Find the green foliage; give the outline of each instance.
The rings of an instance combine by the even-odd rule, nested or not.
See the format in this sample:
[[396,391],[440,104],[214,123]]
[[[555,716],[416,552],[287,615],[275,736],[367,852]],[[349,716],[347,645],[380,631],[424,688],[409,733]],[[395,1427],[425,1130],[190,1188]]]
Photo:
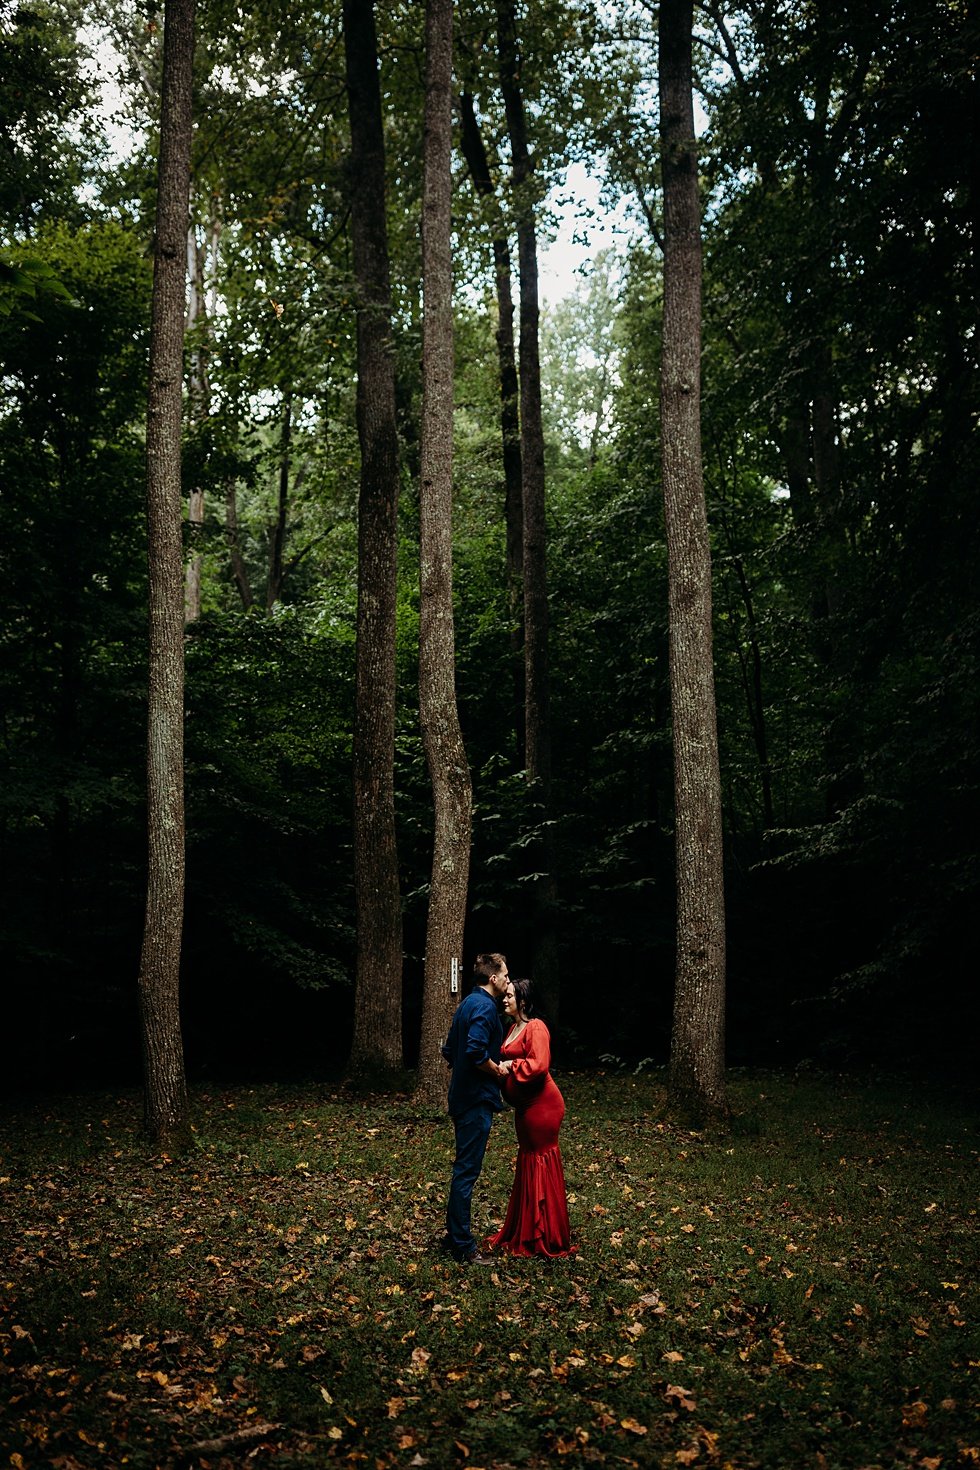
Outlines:
[[93,998],[116,984],[118,957],[133,943],[135,842],[138,833],[143,733],[138,702],[145,675],[142,645],[145,591],[141,445],[133,427],[143,415],[143,371],[150,278],[140,242],[118,225],[93,224],[76,231],[65,225],[42,226],[28,249],[8,252],[13,265],[29,274],[37,287],[29,309],[0,317],[0,356],[5,392],[0,422],[0,560],[8,604],[0,646],[4,760],[2,843],[10,880],[3,889],[3,943],[16,987],[17,1015],[53,1048],[48,1064],[56,1065],[65,1032],[91,1034]]
[[97,145],[89,109],[92,102],[89,85],[82,78],[81,51],[75,34],[82,8],[68,0],[43,0],[9,7],[0,20],[0,241],[6,245],[13,236],[32,232],[40,221],[81,216],[77,195],[87,160]]
[[[699,14],[705,211],[704,464],[715,572],[715,656],[728,863],[730,1050],[732,1057],[913,1055],[967,1042],[977,873],[976,342],[972,292],[970,44],[963,8],[887,0],[865,14],[807,5]],[[192,1067],[304,1070],[345,1051],[353,938],[349,772],[356,565],[355,330],[346,215],[351,191],[339,13],[213,5],[199,12],[193,225],[202,263],[203,308],[189,337],[184,486],[204,493],[204,524],[187,541],[203,562],[203,618],[188,632],[188,893],[185,996]],[[142,445],[160,25],[116,4],[104,16],[123,55],[130,156],[105,170],[70,6],[21,7],[4,35],[0,132],[20,143],[0,186],[0,561],[7,601],[0,668],[5,957],[11,965],[25,1065],[65,1076],[135,1070],[132,986],[142,913],[145,608]],[[607,26],[594,8],[545,3],[521,12],[522,66],[543,238],[553,223],[540,196],[579,157],[639,197],[652,244],[632,241],[620,273],[601,261],[577,294],[543,316],[549,512],[555,847],[566,1056],[665,1056],[673,970],[673,800],[658,406],[661,299],[650,10],[626,7]],[[460,170],[455,212],[457,308],[455,512],[457,685],[476,799],[468,950],[504,947],[517,974],[533,946],[536,812],[519,771],[513,621],[504,578],[503,494],[488,224]],[[379,8],[403,481],[399,568],[397,802],[406,927],[406,1045],[411,1056],[430,861],[431,797],[417,723],[419,296],[422,12],[404,4]],[[459,77],[473,90],[505,221],[514,211],[497,74],[494,7],[481,1],[459,10]],[[270,587],[279,529],[284,579]],[[233,543],[249,588],[232,578]]]

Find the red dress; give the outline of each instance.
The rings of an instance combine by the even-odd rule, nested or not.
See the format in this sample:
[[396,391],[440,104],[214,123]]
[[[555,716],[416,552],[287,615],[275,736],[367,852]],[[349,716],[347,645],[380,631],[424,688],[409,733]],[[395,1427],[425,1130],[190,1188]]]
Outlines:
[[564,1175],[557,1135],[565,1112],[564,1100],[549,1071],[550,1061],[550,1036],[544,1021],[532,1018],[512,1043],[505,1038],[500,1058],[512,1060],[512,1068],[503,1086],[504,1097],[515,1108],[515,1125],[519,1145],[514,1183],[503,1228],[487,1242],[490,1249],[521,1256],[541,1255],[553,1257],[572,1253]]

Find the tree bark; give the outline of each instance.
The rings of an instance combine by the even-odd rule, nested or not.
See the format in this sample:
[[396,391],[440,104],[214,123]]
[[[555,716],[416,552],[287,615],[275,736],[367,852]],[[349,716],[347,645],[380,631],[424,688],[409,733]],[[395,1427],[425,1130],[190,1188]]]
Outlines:
[[291,462],[292,393],[288,390],[284,393],[280,431],[280,445],[276,520],[273,524],[269,562],[269,572],[266,593],[266,610],[271,611],[279,600],[284,577],[283,561],[287,527]]
[[462,972],[462,945],[468,885],[472,812],[471,779],[461,736],[455,690],[452,558],[453,323],[452,312],[451,238],[452,0],[426,0],[426,79],[423,181],[423,394],[420,471],[420,718],[434,801],[434,850],[427,922],[418,1094],[426,1104],[445,1104],[446,1073],[440,1050],[461,991],[453,992],[452,979]]
[[700,425],[701,249],[696,149],[692,95],[692,0],[662,0],[660,24],[660,92],[664,211],[664,314],[661,400],[664,505],[668,551],[670,673],[674,753],[677,890],[677,958],[669,1082],[669,1099],[674,1111],[703,1120],[725,1112],[724,1027],[725,995],[725,936],[721,796],[712,655],[711,563],[702,470]]
[[[189,381],[189,416],[193,424],[201,424],[210,412],[210,390],[208,378],[207,357],[202,335],[208,329],[205,299],[203,250],[198,243],[195,223],[191,222],[187,231],[187,261],[188,283],[186,322],[186,334],[193,334]],[[187,517],[190,534],[191,553],[187,564],[185,586],[185,620],[189,623],[197,620],[201,613],[201,590],[203,559],[197,539],[204,524],[205,500],[203,486],[196,483],[190,486]]]
[[550,822],[551,790],[551,741],[548,630],[549,616],[546,558],[546,503],[539,339],[539,289],[532,170],[520,73],[514,0],[497,0],[497,32],[500,81],[510,139],[516,208],[520,291],[520,343],[519,347],[523,528],[523,573],[525,657],[525,758],[530,820],[538,826],[539,838],[529,852],[541,871],[534,888],[535,906],[534,977],[540,1004],[556,1037],[559,1016],[560,980],[555,925],[557,897],[554,844]]
[[231,475],[225,485],[225,535],[233,577],[244,609],[247,613],[254,603],[254,597],[247,568],[241,548],[237,508],[237,488],[235,478]]
[[193,0],[166,0],[161,125],[155,234],[147,428],[147,497],[149,576],[148,817],[148,874],[146,911],[139,980],[147,1132],[158,1146],[174,1146],[188,1138],[189,1122],[179,1010],[179,976],[184,896],[183,665],[184,604],[181,484],[181,399],[183,364],[185,265],[189,206],[194,26]]
[[394,755],[396,688],[396,564],[399,463],[388,243],[385,204],[385,153],[373,3],[345,0],[344,29],[351,138],[351,215],[354,269],[358,295],[357,334],[358,365],[357,416],[361,458],[358,531],[358,593],[354,751],[354,858],[357,941],[354,1025],[348,1072],[355,1077],[398,1069],[402,1063],[402,922],[394,801]]
[[461,96],[461,147],[475,187],[481,197],[495,204],[492,237],[498,317],[496,336],[500,390],[500,413],[505,489],[505,561],[511,629],[511,651],[514,674],[514,720],[518,769],[526,767],[523,588],[523,486],[518,374],[515,353],[511,257],[507,234],[491,176],[489,163],[476,115],[472,96],[466,91]]

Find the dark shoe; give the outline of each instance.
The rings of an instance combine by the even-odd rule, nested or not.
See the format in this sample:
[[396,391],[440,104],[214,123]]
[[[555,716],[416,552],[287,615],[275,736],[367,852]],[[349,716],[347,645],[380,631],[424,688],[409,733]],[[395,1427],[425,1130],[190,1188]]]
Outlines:
[[468,1266],[492,1266],[496,1264],[494,1257],[477,1249],[463,1257],[461,1263]]

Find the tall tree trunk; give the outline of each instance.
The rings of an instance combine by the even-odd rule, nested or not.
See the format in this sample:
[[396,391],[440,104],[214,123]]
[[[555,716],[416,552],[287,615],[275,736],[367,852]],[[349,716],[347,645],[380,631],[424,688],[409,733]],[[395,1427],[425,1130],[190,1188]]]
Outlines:
[[147,421],[147,495],[149,568],[148,859],[147,902],[139,978],[145,1090],[145,1123],[152,1141],[167,1147],[182,1142],[188,1135],[189,1123],[179,1010],[179,976],[184,895],[183,707],[183,643],[184,619],[181,482],[181,398],[183,359],[186,240],[189,208],[194,22],[193,0],[166,0]]
[[[208,378],[207,355],[204,338],[207,327],[204,275],[204,249],[198,243],[196,225],[191,221],[187,231],[187,262],[188,284],[186,320],[186,332],[193,335],[189,380],[189,416],[192,424],[198,425],[206,419],[210,411],[210,390]],[[188,521],[191,551],[186,570],[185,589],[185,621],[195,622],[201,615],[201,587],[203,559],[198,540],[204,521],[205,500],[203,486],[193,482],[188,495]]]
[[452,0],[426,0],[426,73],[422,244],[423,254],[423,395],[420,474],[420,718],[434,801],[434,848],[427,925],[418,1093],[427,1104],[445,1102],[446,1074],[440,1051],[458,996],[451,982],[462,973],[462,946],[469,873],[472,811],[471,779],[459,725],[455,688],[452,559],[453,321],[452,310],[451,238]]
[[500,411],[505,489],[505,561],[511,625],[511,651],[514,674],[514,719],[518,768],[526,768],[523,589],[523,494],[518,372],[515,355],[511,257],[505,224],[492,181],[489,162],[476,116],[472,95],[465,91],[461,98],[461,147],[475,187],[480,196],[493,204],[492,238],[498,317],[496,336],[500,390]]
[[286,538],[291,462],[292,394],[288,389],[284,394],[280,430],[280,444],[277,507],[276,518],[272,530],[266,598],[266,611],[271,611],[279,600],[284,578],[284,550]]
[[351,139],[353,261],[358,293],[357,339],[358,347],[357,415],[361,457],[358,533],[358,596],[354,746],[354,840],[357,949],[353,1042],[347,1070],[354,1076],[398,1069],[402,1062],[402,922],[394,803],[396,563],[399,466],[388,244],[385,205],[385,151],[373,4],[360,0],[344,0],[344,28]]
[[228,548],[233,577],[242,603],[243,610],[247,612],[255,601],[247,568],[241,548],[237,506],[237,485],[234,477],[230,475],[225,488],[225,537]]
[[669,1083],[670,1105],[680,1113],[704,1119],[725,1111],[724,1028],[725,994],[725,934],[721,797],[712,656],[711,564],[702,470],[700,425],[701,249],[696,150],[692,95],[692,0],[662,0],[659,37],[661,130],[664,194],[664,314],[661,398],[664,503],[668,552],[670,671],[674,752],[677,891],[677,959]]
[[532,855],[543,875],[535,883],[535,933],[533,969],[541,1007],[556,1033],[560,999],[560,976],[557,951],[555,913],[557,898],[554,845],[550,820],[551,790],[551,735],[550,720],[544,447],[539,350],[539,304],[537,255],[531,161],[521,85],[514,0],[497,0],[497,32],[500,81],[510,141],[516,205],[520,292],[520,411],[523,497],[523,572],[525,651],[525,748],[530,818],[538,824],[540,836]]

